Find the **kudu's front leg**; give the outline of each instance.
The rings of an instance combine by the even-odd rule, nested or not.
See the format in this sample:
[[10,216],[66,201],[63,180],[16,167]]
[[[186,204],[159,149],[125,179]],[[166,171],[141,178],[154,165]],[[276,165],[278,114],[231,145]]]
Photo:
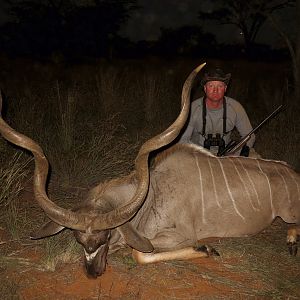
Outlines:
[[151,241],[152,245],[153,245],[155,250],[150,253],[144,253],[133,249],[132,255],[136,262],[141,264],[145,264],[163,261],[176,260],[186,260],[198,258],[207,257],[215,255],[219,255],[217,251],[213,248],[207,245],[200,244],[198,241],[195,246],[191,246],[194,242],[186,238],[178,233],[174,228],[170,228],[163,231],[156,235]]
[[297,254],[298,247],[297,246],[297,241],[299,240],[300,234],[300,226],[294,226],[288,229],[287,238],[287,243],[289,251],[290,254],[294,256],[298,255]]

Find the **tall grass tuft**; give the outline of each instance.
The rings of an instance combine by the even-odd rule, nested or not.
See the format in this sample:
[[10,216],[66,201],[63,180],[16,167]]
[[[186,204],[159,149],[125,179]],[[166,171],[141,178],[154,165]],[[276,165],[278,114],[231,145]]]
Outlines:
[[45,239],[43,245],[44,250],[44,254],[41,262],[44,268],[51,271],[55,271],[58,264],[65,263],[73,263],[79,260],[82,253],[81,252],[82,248],[76,241],[70,232],[63,232],[58,235]]
[[99,67],[95,75],[95,81],[96,85],[95,87],[97,94],[97,102],[103,116],[107,116],[113,114],[123,106],[126,99],[126,83],[124,86],[124,82],[128,83],[125,73],[120,69],[113,66],[103,66]]
[[[166,125],[166,121],[170,122],[173,114],[178,106],[180,99],[176,96],[172,90],[171,86],[172,82],[172,78],[163,74],[159,74],[148,71],[144,73],[138,84],[138,90],[140,99],[143,104],[143,109],[144,119],[145,125],[148,127],[148,131],[152,126],[155,130],[157,128],[161,128]],[[175,102],[175,98],[176,99],[178,103]]]
[[96,184],[101,181],[128,174],[132,168],[135,154],[138,152],[139,142],[129,138],[123,126],[118,123],[118,115],[114,115],[104,120],[100,121],[93,129],[93,134],[87,139],[83,137],[78,139],[71,149],[66,153],[61,149],[54,148],[48,153],[52,169],[52,180],[51,187],[55,186],[56,192],[60,189],[64,190],[73,189],[83,190]]
[[26,156],[22,153],[15,153],[5,166],[3,164],[0,168],[0,206],[1,210],[0,213],[0,217],[1,223],[6,225],[6,229],[8,230],[11,235],[13,239],[18,239],[21,231],[24,227],[24,223],[28,221],[26,214],[20,205],[20,201],[19,197],[20,193],[24,188],[24,183],[25,179],[29,174],[28,164],[30,163],[31,159]]
[[59,141],[62,148],[64,152],[69,152],[72,148],[74,144],[75,133],[75,129],[76,105],[76,98],[72,90],[68,89],[66,99],[64,102],[61,98],[59,82],[57,80],[57,97],[59,110],[57,115],[58,121],[58,127],[59,133],[58,135],[60,139]]

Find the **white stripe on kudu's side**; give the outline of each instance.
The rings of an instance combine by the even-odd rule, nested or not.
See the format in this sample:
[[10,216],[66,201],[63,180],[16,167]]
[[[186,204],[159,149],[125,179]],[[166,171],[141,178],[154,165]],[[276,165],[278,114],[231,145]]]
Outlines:
[[271,186],[270,181],[266,173],[262,170],[259,160],[256,160],[256,161],[261,172],[263,174],[267,181],[269,190],[270,198],[270,202],[272,213],[272,217],[275,218],[275,212],[273,202],[273,198]]
[[287,195],[288,203],[291,204],[291,200],[289,190],[287,184],[287,183],[284,176],[281,174],[280,170],[278,170],[278,169],[275,165],[275,168],[277,172],[281,178],[284,184],[284,187]]
[[296,185],[297,189],[298,196],[295,198],[299,200],[297,201],[300,201],[300,190],[299,185],[297,181],[293,175],[290,169],[286,169],[286,170]]
[[198,171],[199,175],[200,188],[202,205],[202,220],[205,225],[207,223],[205,218],[205,214],[204,199],[203,182],[202,178],[201,169],[200,169],[197,157],[194,154],[194,158],[195,158]]
[[217,192],[216,183],[212,168],[209,157],[208,156],[207,160],[209,167],[210,172],[212,181],[214,194],[216,202],[219,208],[221,208],[222,207],[218,199]]
[[255,211],[259,211],[259,209],[254,206],[250,193],[246,185],[246,181],[245,180],[241,174],[239,170],[234,161],[235,160],[230,159],[230,160],[234,167],[239,177],[239,178],[243,185],[243,187],[247,195],[247,197],[250,201],[252,207]]
[[249,174],[248,170],[245,168],[242,162],[242,159],[238,159],[237,161],[239,162],[245,172],[247,176],[247,178],[249,181],[252,187],[256,197],[258,206],[261,207],[261,204],[258,193],[257,194],[257,190],[253,181],[250,175]]
[[222,172],[226,185],[226,187],[228,191],[228,193],[233,204],[233,206],[237,214],[245,221],[245,217],[240,213],[236,205],[235,200],[230,189],[230,188],[227,177],[226,176],[222,163],[221,159],[217,159],[218,162],[221,168]]

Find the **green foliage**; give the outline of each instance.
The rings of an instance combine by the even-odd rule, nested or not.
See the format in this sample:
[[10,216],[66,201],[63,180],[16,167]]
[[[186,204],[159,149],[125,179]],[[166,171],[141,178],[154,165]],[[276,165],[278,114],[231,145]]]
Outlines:
[[131,254],[130,255],[124,256],[122,258],[122,263],[128,267],[128,269],[132,269],[136,267],[137,265],[137,263],[133,258]]

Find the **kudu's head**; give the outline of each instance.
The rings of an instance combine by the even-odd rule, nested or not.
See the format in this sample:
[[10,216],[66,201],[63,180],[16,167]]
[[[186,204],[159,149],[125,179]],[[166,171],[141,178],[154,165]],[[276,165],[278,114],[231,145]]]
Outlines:
[[[133,217],[142,205],[145,199],[149,185],[149,178],[148,159],[150,152],[158,149],[170,143],[177,137],[184,125],[188,117],[190,105],[190,95],[193,81],[199,71],[204,67],[205,63],[193,70],[186,80],[182,90],[182,101],[180,114],[171,126],[163,132],[147,141],[143,144],[139,152],[135,161],[135,172],[137,187],[132,199],[128,199],[124,205],[120,207],[107,207],[103,204],[101,209],[84,203],[78,208],[71,210],[60,207],[48,198],[45,188],[48,174],[48,162],[40,146],[35,142],[29,138],[11,128],[0,116],[0,131],[3,137],[14,144],[31,151],[35,158],[34,189],[35,198],[40,206],[51,220],[51,221],[42,226],[38,231],[31,235],[31,238],[36,239],[46,237],[57,233],[66,228],[72,229],[76,239],[84,248],[86,270],[89,277],[96,277],[102,274],[105,270],[110,237],[110,230],[115,228],[119,230],[128,245],[137,250],[143,252],[151,252],[153,248],[149,240],[139,235],[128,221]],[[1,113],[2,100],[0,98],[0,111]],[[104,203],[106,199],[102,199]]]
[[[109,242],[111,235],[111,229],[95,230],[85,230],[73,229],[72,227],[68,227],[68,228],[72,229],[75,238],[78,243],[83,247],[84,253],[84,259],[85,269],[86,273],[89,278],[96,278],[104,273],[106,268],[107,256],[109,248]],[[58,233],[66,228],[66,227],[52,220],[50,220],[34,232],[30,234],[30,239],[40,239],[51,236]],[[78,214],[82,214],[101,215],[107,210],[100,209],[96,209],[92,206],[86,205],[73,210]],[[151,252],[151,242],[148,247]],[[147,250],[147,246],[143,248]],[[135,247],[139,249],[139,246]],[[105,202],[105,199],[102,200]]]
[[109,248],[110,230],[95,231],[90,233],[77,230],[74,230],[74,235],[78,243],[83,246],[85,257],[84,255],[85,269],[88,277],[95,278],[102,275],[105,271],[106,267],[107,256]]
[[[107,256],[109,248],[109,242],[111,235],[110,229],[105,229],[101,230],[73,230],[73,233],[76,240],[83,248],[84,252],[84,261],[85,269],[86,273],[89,278],[96,278],[104,273],[106,269]],[[107,211],[105,208],[105,210],[101,209],[97,211],[93,206],[85,206],[76,209],[78,214],[86,213],[88,214],[92,212],[100,215]],[[103,199],[103,203],[106,201]]]

